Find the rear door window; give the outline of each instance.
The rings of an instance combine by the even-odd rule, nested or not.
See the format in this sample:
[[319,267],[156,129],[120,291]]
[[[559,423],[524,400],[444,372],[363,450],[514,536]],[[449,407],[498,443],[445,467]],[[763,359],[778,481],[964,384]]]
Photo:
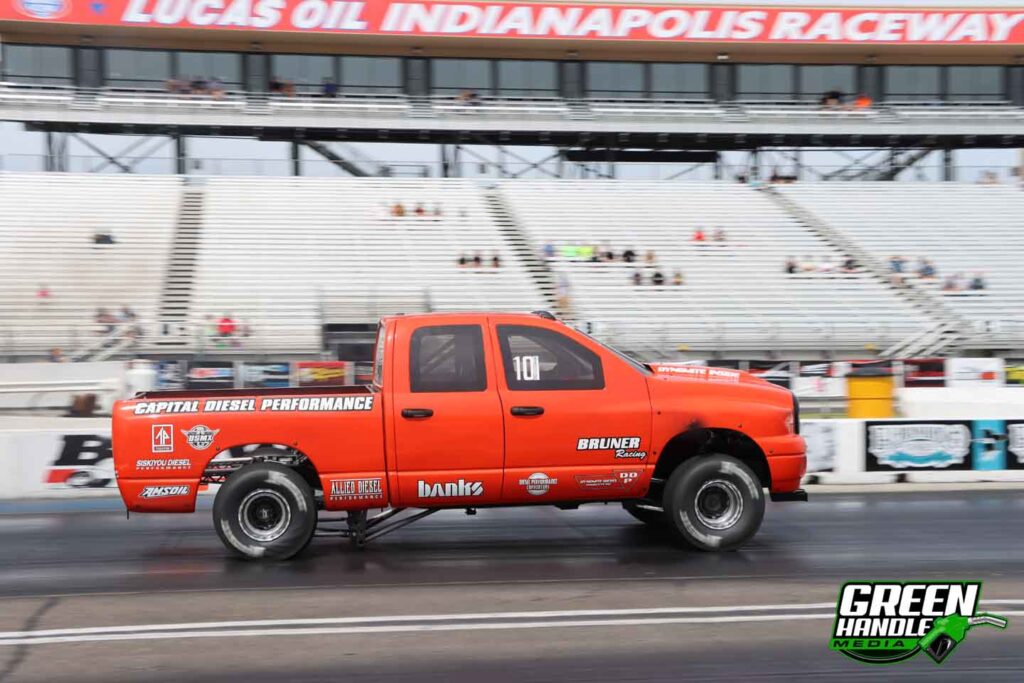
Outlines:
[[482,329],[479,325],[422,326],[412,334],[410,349],[410,388],[412,392],[474,392],[483,391],[487,388]]

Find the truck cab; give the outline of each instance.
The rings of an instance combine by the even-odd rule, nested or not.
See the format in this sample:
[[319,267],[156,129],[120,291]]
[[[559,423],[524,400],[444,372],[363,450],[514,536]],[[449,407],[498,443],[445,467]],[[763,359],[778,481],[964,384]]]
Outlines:
[[113,449],[119,485],[129,509],[141,512],[190,512],[200,487],[220,483],[214,507],[215,526],[227,546],[246,557],[290,557],[310,541],[320,510],[348,512],[348,535],[363,540],[399,511],[546,504],[567,508],[594,501],[619,501],[632,516],[702,550],[738,548],[757,531],[763,516],[766,489],[777,498],[798,498],[805,462],[796,401],[790,392],[740,371],[689,365],[640,363],[545,314],[455,313],[387,317],[380,322],[372,386],[334,388],[145,393],[115,406]]

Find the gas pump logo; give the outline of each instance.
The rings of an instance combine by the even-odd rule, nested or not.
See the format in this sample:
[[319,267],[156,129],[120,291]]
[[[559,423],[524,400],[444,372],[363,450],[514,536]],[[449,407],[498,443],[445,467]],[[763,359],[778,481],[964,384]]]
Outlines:
[[989,626],[1005,630],[1009,621],[997,615],[977,612],[982,582],[968,582],[948,583],[926,582],[851,582],[842,586],[829,647],[859,661],[867,663],[886,664],[904,661],[923,651],[936,663],[942,663],[964,639],[968,631],[976,626]]
[[165,424],[154,424],[152,427],[152,453],[162,453],[173,452],[173,434],[174,432],[173,425]]

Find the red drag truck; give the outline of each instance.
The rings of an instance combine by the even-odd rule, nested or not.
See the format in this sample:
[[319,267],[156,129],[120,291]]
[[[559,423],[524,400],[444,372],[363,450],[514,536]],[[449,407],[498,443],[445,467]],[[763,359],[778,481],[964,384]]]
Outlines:
[[588,502],[619,502],[639,521],[664,527],[674,536],[704,551],[737,549],[757,531],[764,515],[766,487],[774,500],[806,500],[798,486],[805,469],[805,443],[799,435],[798,406],[793,393],[740,371],[707,367],[636,362],[545,314],[475,314],[394,315],[379,323],[373,384],[330,388],[155,392],[117,403],[113,423],[113,451],[120,492],[130,512],[193,512],[200,487],[220,483],[213,509],[215,529],[227,547],[247,558],[287,558],[303,550],[317,529],[319,511],[347,511],[344,523],[334,530],[360,544],[440,509],[547,504],[569,509]]

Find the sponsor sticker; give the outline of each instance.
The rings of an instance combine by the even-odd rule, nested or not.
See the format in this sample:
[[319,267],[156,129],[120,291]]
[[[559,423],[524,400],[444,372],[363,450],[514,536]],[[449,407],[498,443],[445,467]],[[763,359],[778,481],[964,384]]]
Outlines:
[[68,13],[71,7],[71,0],[14,0],[15,7],[23,14],[36,19],[54,19],[62,17]]
[[199,451],[206,450],[213,443],[213,439],[220,430],[219,429],[213,430],[202,424],[193,426],[190,430],[180,430],[185,437],[189,445],[194,449]]
[[378,477],[368,478],[330,479],[330,500],[337,501],[379,500],[383,498],[382,478]]
[[191,461],[187,459],[181,458],[171,459],[162,458],[158,459],[140,459],[136,461],[136,470],[186,470],[191,468]]
[[375,396],[371,394],[355,396],[314,396],[292,397],[269,397],[261,399],[257,404],[257,399],[207,399],[200,405],[200,400],[152,401],[141,401],[134,406],[134,415],[183,414],[237,412],[335,412],[368,411],[373,410]]
[[671,374],[695,379],[725,381],[732,382],[738,382],[741,376],[739,371],[730,369],[693,365],[658,365],[654,368],[656,373],[663,374]]
[[575,481],[580,488],[590,490],[603,490],[627,488],[637,481],[640,476],[640,471],[636,470],[617,470],[610,473],[592,474],[579,474],[574,476]]
[[519,485],[524,487],[529,494],[535,496],[540,496],[548,493],[551,486],[557,485],[558,479],[549,477],[544,473],[538,472],[518,481]]
[[600,451],[613,450],[615,459],[632,459],[641,460],[647,458],[647,452],[639,449],[641,445],[641,437],[631,436],[624,437],[582,437],[578,439],[576,451]]
[[141,491],[140,498],[147,499],[188,496],[192,488],[188,485],[167,485],[165,486],[147,486]]
[[484,487],[483,482],[460,479],[455,482],[447,482],[433,483],[422,480],[417,482],[417,497],[422,498],[445,498],[468,497],[478,497],[484,495]]
[[174,450],[173,443],[173,426],[168,424],[155,424],[151,426],[152,446],[152,453],[158,453],[171,452]]
[[886,423],[866,422],[868,459],[867,469],[873,471],[885,468],[904,469],[939,468],[944,469],[963,469],[969,467],[967,460],[971,447],[971,429],[968,423],[936,422],[894,422]]
[[829,648],[859,661],[872,664],[891,664],[907,660],[922,651],[937,663],[942,663],[974,627],[987,626],[1005,630],[1009,620],[997,615],[976,612],[982,584],[977,581],[949,582],[927,582],[848,582],[840,590]]

